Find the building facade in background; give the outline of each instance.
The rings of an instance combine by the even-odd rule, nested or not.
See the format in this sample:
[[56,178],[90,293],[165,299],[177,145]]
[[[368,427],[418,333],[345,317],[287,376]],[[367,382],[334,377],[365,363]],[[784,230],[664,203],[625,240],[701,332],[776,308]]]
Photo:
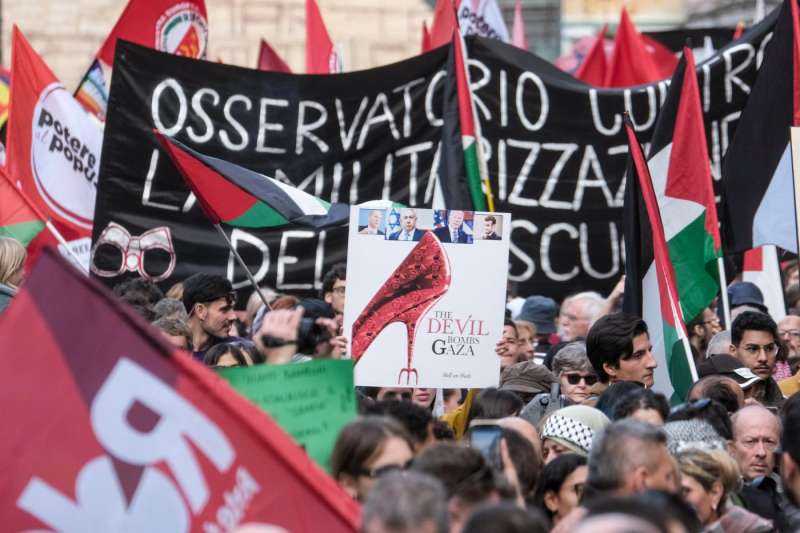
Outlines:
[[[92,58],[126,5],[126,0],[0,0],[2,8],[2,64],[10,67],[10,40],[12,24],[17,24],[35,48],[45,59],[67,88],[75,87],[91,63]],[[422,20],[431,21],[433,14],[432,6],[425,0],[317,0],[332,39],[341,48],[346,70],[360,70],[401,60],[420,53]],[[256,66],[260,38],[266,38],[287,61],[295,72],[303,72],[305,61],[305,0],[206,0],[209,22],[209,36],[208,59],[250,67]]]

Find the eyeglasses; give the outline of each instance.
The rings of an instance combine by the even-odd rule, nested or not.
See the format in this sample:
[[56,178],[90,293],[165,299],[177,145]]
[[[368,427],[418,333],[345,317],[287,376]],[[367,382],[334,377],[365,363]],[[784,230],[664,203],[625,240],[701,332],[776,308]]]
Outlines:
[[597,383],[598,379],[595,375],[583,375],[575,373],[566,373],[562,375],[564,375],[570,385],[576,385],[583,380],[587,386],[592,386]]
[[800,338],[800,330],[779,330],[778,332],[779,336],[783,337],[788,336],[795,338]]
[[378,467],[374,469],[361,469],[360,475],[374,479],[382,476],[391,472],[398,471],[402,471],[407,469],[411,465],[412,459],[403,464],[389,464]]
[[763,350],[767,354],[773,354],[778,352],[779,348],[776,343],[770,343],[765,345],[751,344],[746,344],[743,348],[747,353],[755,355],[756,354]]

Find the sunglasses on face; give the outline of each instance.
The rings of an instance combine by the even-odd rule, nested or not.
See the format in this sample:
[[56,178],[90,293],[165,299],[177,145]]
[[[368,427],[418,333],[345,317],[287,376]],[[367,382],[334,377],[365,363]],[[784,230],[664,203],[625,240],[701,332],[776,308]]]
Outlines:
[[598,378],[593,375],[583,375],[575,373],[566,373],[564,375],[570,385],[577,385],[582,379],[587,386],[592,386],[597,383]]

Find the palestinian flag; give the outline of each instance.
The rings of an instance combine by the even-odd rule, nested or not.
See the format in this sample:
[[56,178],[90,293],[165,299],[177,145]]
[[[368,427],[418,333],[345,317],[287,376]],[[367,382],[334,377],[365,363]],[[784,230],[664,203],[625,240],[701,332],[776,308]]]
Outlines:
[[[466,49],[463,38],[459,32],[454,32],[453,41],[454,66],[457,91],[459,121],[461,133],[461,144],[463,151],[463,163],[468,187],[472,201],[472,208],[476,211],[485,211],[487,207],[487,197],[490,211],[494,211],[490,186],[488,180],[488,171],[479,141],[480,137],[480,127],[477,117],[475,105],[471,94],[469,73],[466,67],[467,63]],[[484,197],[484,185],[487,189]]]
[[26,246],[45,228],[45,220],[25,196],[23,192],[16,187],[3,170],[0,170],[0,236],[12,237],[19,241]]
[[679,299],[675,275],[670,258],[670,253],[652,179],[644,155],[637,139],[630,119],[626,114],[625,122],[630,150],[630,154],[624,211],[624,227],[626,262],[626,284],[623,305],[625,311],[641,316],[648,325],[650,339],[658,365],[655,371],[654,389],[666,395],[674,405],[683,401],[689,388],[697,378]]
[[707,308],[719,292],[718,258],[722,256],[715,201],[694,59],[692,50],[686,46],[683,57],[674,73],[665,102],[656,125],[648,159],[648,164],[664,230],[670,259],[674,270],[678,297],[684,318],[689,322]]
[[276,227],[292,224],[308,226],[318,229],[347,224],[349,220],[349,204],[332,204],[289,185],[229,162],[199,153],[171,138],[167,138],[156,131],[157,137],[196,196],[204,212],[213,224],[223,223],[241,228],[257,228]]
[[777,322],[783,319],[786,315],[786,306],[784,297],[783,282],[776,247],[772,245],[766,245],[759,248],[745,252],[743,257],[742,276],[742,281],[754,283],[761,291],[764,299],[764,304],[767,308],[771,317]]
[[724,160],[722,169],[723,233],[726,253],[744,252],[771,243],[794,253],[798,250],[796,228],[790,134],[790,126],[800,126],[800,39],[796,1],[785,0],[778,17],[772,39],[766,47],[762,64]]

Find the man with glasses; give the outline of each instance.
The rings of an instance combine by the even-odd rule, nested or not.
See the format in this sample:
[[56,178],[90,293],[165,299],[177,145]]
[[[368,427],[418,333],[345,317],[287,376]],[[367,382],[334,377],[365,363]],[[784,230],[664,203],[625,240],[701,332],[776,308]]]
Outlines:
[[788,347],[788,357],[791,363],[793,359],[800,357],[800,316],[792,315],[786,315],[778,324],[778,332],[781,338]]
[[345,302],[346,280],[346,266],[343,262],[333,266],[325,275],[322,282],[322,286],[321,295],[323,300],[331,306],[335,314],[336,319],[340,322],[343,315]]
[[722,331],[722,329],[719,318],[710,308],[706,308],[695,318],[686,324],[687,331],[689,336],[690,343],[694,347],[701,358],[705,357],[709,343],[714,336]]
[[[733,322],[731,329],[731,340],[730,353],[735,357],[746,367],[765,382],[767,391],[778,389],[777,384],[772,377],[780,347],[777,326],[773,319],[768,315],[760,312],[752,311],[746,311],[738,316]],[[767,405],[777,407],[782,403],[783,399],[779,393],[776,397],[765,398]]]
[[199,273],[191,276],[184,281],[183,303],[189,316],[188,322],[191,333],[191,339],[195,358],[202,361],[206,351],[214,345],[224,341],[239,340],[239,338],[229,336],[231,325],[236,318],[234,310],[235,294],[228,279],[218,275]]

